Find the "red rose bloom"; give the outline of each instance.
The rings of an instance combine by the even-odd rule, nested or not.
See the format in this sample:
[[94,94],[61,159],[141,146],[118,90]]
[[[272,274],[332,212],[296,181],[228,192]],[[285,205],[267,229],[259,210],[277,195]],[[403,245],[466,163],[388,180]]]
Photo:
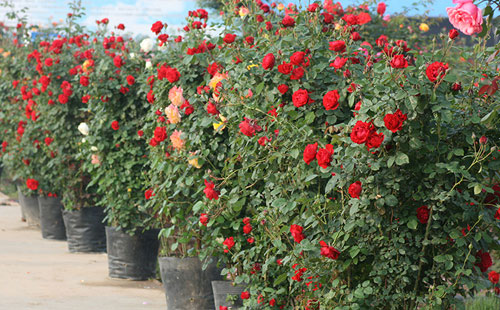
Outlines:
[[292,101],[295,107],[301,107],[309,102],[309,95],[307,90],[301,89],[299,89],[293,93],[292,97]]
[[303,159],[308,166],[316,157],[318,145],[317,141],[316,143],[312,144],[308,144],[305,149],[303,153]]
[[214,103],[210,102],[209,102],[207,106],[207,113],[208,113],[212,115],[218,115],[219,113],[219,112],[216,107]]
[[201,213],[199,220],[202,225],[207,226],[207,224],[209,220],[209,219],[206,213]]
[[388,129],[394,133],[402,129],[403,122],[407,119],[407,115],[402,113],[399,109],[393,114],[388,114],[384,116],[384,123],[387,129]]
[[255,129],[246,118],[245,120],[240,123],[239,126],[241,133],[249,137],[251,137],[255,135]]
[[300,243],[305,237],[302,233],[304,228],[298,225],[292,224],[290,228],[290,232],[295,241],[295,242]]
[[89,78],[86,76],[81,76],[80,79],[80,84],[85,87],[87,87],[89,84]]
[[124,24],[122,23],[120,23],[117,27],[117,29],[122,30],[126,29],[125,28]]
[[115,120],[115,122],[114,120],[111,124],[112,129],[116,131],[117,130],[119,129],[119,125],[118,121]]
[[293,27],[295,25],[295,21],[291,16],[287,15],[284,15],[286,16],[282,19],[282,23],[284,27]]
[[45,144],[48,146],[50,146],[50,145],[54,140],[53,138],[47,137],[44,139]]
[[356,182],[351,184],[348,189],[348,191],[351,197],[359,199],[360,194],[362,191],[362,184],[360,181],[356,181]]
[[282,64],[278,65],[278,71],[283,74],[286,75],[290,74],[292,72],[293,66],[294,65],[284,62]]
[[337,90],[335,90],[327,92],[323,98],[323,104],[326,110],[335,110],[338,108],[339,104],[339,102],[338,102],[340,98],[339,94]]
[[408,67],[408,63],[404,55],[394,55],[390,63],[391,67],[400,69]]
[[441,62],[435,62],[427,66],[426,73],[426,74],[430,82],[435,82],[439,79],[443,79],[446,74],[447,69],[448,71],[448,65],[447,63],[445,64]]
[[154,23],[151,28],[151,31],[157,35],[160,33],[164,26],[162,22],[160,21],[158,21]]
[[490,254],[487,252],[482,252],[482,250],[479,250],[476,254],[475,256],[477,261],[475,265],[479,267],[481,271],[482,272],[486,272],[488,268],[492,266],[492,262]]
[[278,86],[278,90],[282,95],[286,93],[288,91],[289,87],[287,85],[283,84],[282,84]]
[[382,143],[384,139],[384,134],[382,133],[376,133],[375,130],[372,130],[369,135],[367,139],[365,144],[368,149],[375,148],[379,148]]
[[339,258],[340,252],[332,246],[328,246],[325,241],[320,241],[321,249],[320,255],[324,256],[333,260],[335,260]]
[[327,144],[325,148],[320,148],[317,153],[316,156],[317,161],[318,159],[318,165],[323,168],[325,169],[330,166],[331,158],[334,152],[333,147],[333,145],[329,144]]
[[124,64],[124,62],[120,55],[118,55],[114,57],[113,60],[114,65],[118,68],[121,68]]
[[317,3],[313,3],[309,5],[307,9],[308,11],[312,13],[316,11],[318,9],[319,5]]
[[252,227],[251,224],[246,224],[245,226],[244,224],[243,230],[244,234],[248,234],[252,231]]
[[129,85],[133,85],[135,83],[135,79],[132,75],[128,75],[126,79],[128,84]]
[[204,192],[207,198],[210,200],[215,199],[213,200],[218,200],[220,193],[220,192],[215,190],[214,187],[215,187],[214,183],[206,180],[204,180],[205,186]]
[[250,293],[247,291],[243,291],[240,296],[242,300],[249,299],[250,297]]
[[167,137],[166,127],[156,127],[154,131],[154,138],[157,142],[161,142],[165,140]]
[[494,219],[500,220],[500,207],[499,207],[496,212],[494,216],[496,218]]
[[262,66],[264,69],[265,70],[272,70],[275,64],[275,57],[271,52],[264,57],[262,62]]
[[223,41],[227,44],[230,44],[234,42],[236,37],[236,35],[234,34],[226,34],[224,38],[223,37]]
[[45,61],[45,65],[49,67],[53,65],[53,61],[52,58],[46,58]]
[[500,278],[500,274],[495,271],[491,271],[488,275],[488,279],[494,284],[497,284],[498,283]]
[[290,62],[294,65],[299,66],[304,62],[305,53],[301,51],[297,51],[299,52],[295,52],[290,58]]
[[154,195],[152,189],[149,189],[145,191],[145,199],[148,200],[153,196],[155,196],[155,193]]
[[377,9],[377,13],[382,16],[383,16],[386,10],[386,4],[383,2],[382,2],[378,4]]
[[428,207],[424,205],[418,208],[417,209],[417,217],[420,222],[420,223],[425,224],[427,223],[430,215],[430,211]]
[[457,29],[451,29],[449,32],[449,37],[452,41],[453,40],[460,35],[459,34],[459,33]]
[[29,189],[34,191],[38,189],[39,183],[37,180],[33,179],[29,179],[31,178],[27,179],[26,184]]
[[166,76],[165,76],[170,83],[174,83],[178,81],[180,77],[180,74],[176,68],[172,68],[168,67],[166,71]]
[[329,49],[336,52],[344,52],[346,47],[346,46],[345,42],[341,40],[339,40],[335,41],[329,42]]
[[228,253],[235,244],[234,239],[233,237],[229,237],[224,240],[223,245],[224,245],[228,248],[223,250],[225,251],[223,252]]
[[357,122],[353,128],[350,137],[353,142],[358,144],[362,144],[365,143],[372,129],[372,127],[371,123],[361,122],[363,121],[357,121]]
[[292,70],[292,74],[290,78],[292,80],[297,80],[303,77],[304,73],[304,69],[302,67],[298,67]]

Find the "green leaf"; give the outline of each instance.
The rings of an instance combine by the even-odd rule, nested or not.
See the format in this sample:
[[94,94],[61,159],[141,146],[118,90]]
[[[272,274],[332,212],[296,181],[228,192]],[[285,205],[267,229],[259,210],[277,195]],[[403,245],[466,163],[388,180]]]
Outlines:
[[398,152],[396,156],[396,164],[402,166],[400,165],[408,164],[409,162],[409,157],[405,153],[399,152]]
[[310,124],[314,121],[315,117],[315,113],[311,111],[307,113],[305,118],[306,124]]
[[474,187],[474,194],[477,195],[481,193],[482,189],[482,185],[480,184],[476,184]]
[[196,213],[200,210],[201,210],[201,209],[203,206],[204,205],[202,201],[199,201],[194,204],[196,205],[193,205],[193,212]]
[[392,167],[395,161],[395,157],[394,156],[390,156],[388,159],[387,163],[387,167],[389,168]]
[[412,218],[407,224],[408,228],[409,228],[413,230],[417,229],[418,223],[416,218]]
[[258,85],[257,86],[255,90],[256,92],[256,95],[260,94],[262,91],[265,85],[264,82],[262,82]]
[[276,286],[280,284],[287,279],[287,273],[284,273],[280,275],[274,280],[274,286]]

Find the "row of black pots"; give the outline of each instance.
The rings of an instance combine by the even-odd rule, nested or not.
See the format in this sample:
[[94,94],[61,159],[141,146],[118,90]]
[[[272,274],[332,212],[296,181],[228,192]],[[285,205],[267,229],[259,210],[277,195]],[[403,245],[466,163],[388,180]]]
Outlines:
[[[203,270],[201,261],[197,258],[158,257],[159,244],[158,237],[159,230],[149,230],[132,236],[114,227],[104,226],[103,222],[104,216],[102,208],[96,207],[89,207],[73,211],[63,210],[60,198],[48,197],[26,197],[19,189],[19,199],[23,215],[29,225],[41,228],[43,238],[55,240],[67,240],[69,252],[103,252],[107,251],[109,276],[113,278],[121,278],[133,280],[147,280],[156,276],[156,265],[158,260],[162,280],[165,290],[167,309],[184,310],[203,310],[220,309],[221,305],[235,309],[241,305],[240,294],[244,287],[234,286],[228,281],[221,281],[220,270],[216,265],[215,261],[210,263],[207,268]],[[227,295],[237,295],[237,301],[227,301]]]

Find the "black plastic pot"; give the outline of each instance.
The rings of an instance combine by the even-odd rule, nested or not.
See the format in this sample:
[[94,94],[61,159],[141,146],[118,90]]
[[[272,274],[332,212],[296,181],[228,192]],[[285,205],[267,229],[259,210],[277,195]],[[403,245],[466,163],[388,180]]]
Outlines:
[[[222,306],[231,307],[232,310],[237,310],[238,308],[243,306],[243,301],[240,296],[245,289],[245,285],[233,285],[233,281],[211,281],[214,298],[215,308],[217,310]],[[237,297],[233,301],[227,301],[228,295],[235,296]]]
[[66,232],[69,252],[75,253],[76,252],[86,253],[99,252],[106,252],[106,237],[105,226],[103,222],[105,216],[102,207],[85,207],[78,210],[63,210],[63,216]]
[[40,219],[42,235],[43,239],[60,240],[66,240],[66,233],[63,219],[62,214],[63,207],[60,198],[52,197],[43,197],[39,196],[38,200],[40,211]]
[[166,297],[167,310],[214,310],[214,301],[211,284],[212,280],[221,280],[220,271],[216,266],[215,262],[211,263],[204,271],[202,268],[203,263],[196,257],[183,258],[169,257],[160,257],[159,261],[161,277],[165,291]]
[[41,226],[40,219],[40,212],[38,200],[38,196],[25,196],[18,186],[18,190],[19,202],[22,210],[21,212],[25,219],[28,225],[39,228]]
[[120,278],[134,280],[146,280],[155,277],[156,273],[156,267],[159,244],[158,236],[159,230],[155,229],[146,231],[143,233],[137,233],[132,236],[121,230],[114,227],[106,226],[106,233],[108,260],[109,277],[114,278]]

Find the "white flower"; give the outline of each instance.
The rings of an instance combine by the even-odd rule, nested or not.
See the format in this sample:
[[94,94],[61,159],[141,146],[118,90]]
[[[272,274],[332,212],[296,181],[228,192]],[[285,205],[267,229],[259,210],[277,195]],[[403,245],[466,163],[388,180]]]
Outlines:
[[82,138],[81,142],[84,143],[86,142],[86,139],[84,138]]
[[145,38],[140,44],[141,50],[142,50],[147,53],[151,51],[153,49],[154,43],[152,39],[148,38]]
[[89,133],[89,128],[87,124],[85,123],[80,123],[78,127],[78,129],[83,135],[87,136]]
[[152,68],[152,64],[151,61],[147,60],[145,66],[146,69]]
[[129,55],[130,59],[134,59],[135,57],[135,53],[130,53]]
[[95,152],[99,150],[98,149],[96,146],[92,146],[91,149],[91,151]]

